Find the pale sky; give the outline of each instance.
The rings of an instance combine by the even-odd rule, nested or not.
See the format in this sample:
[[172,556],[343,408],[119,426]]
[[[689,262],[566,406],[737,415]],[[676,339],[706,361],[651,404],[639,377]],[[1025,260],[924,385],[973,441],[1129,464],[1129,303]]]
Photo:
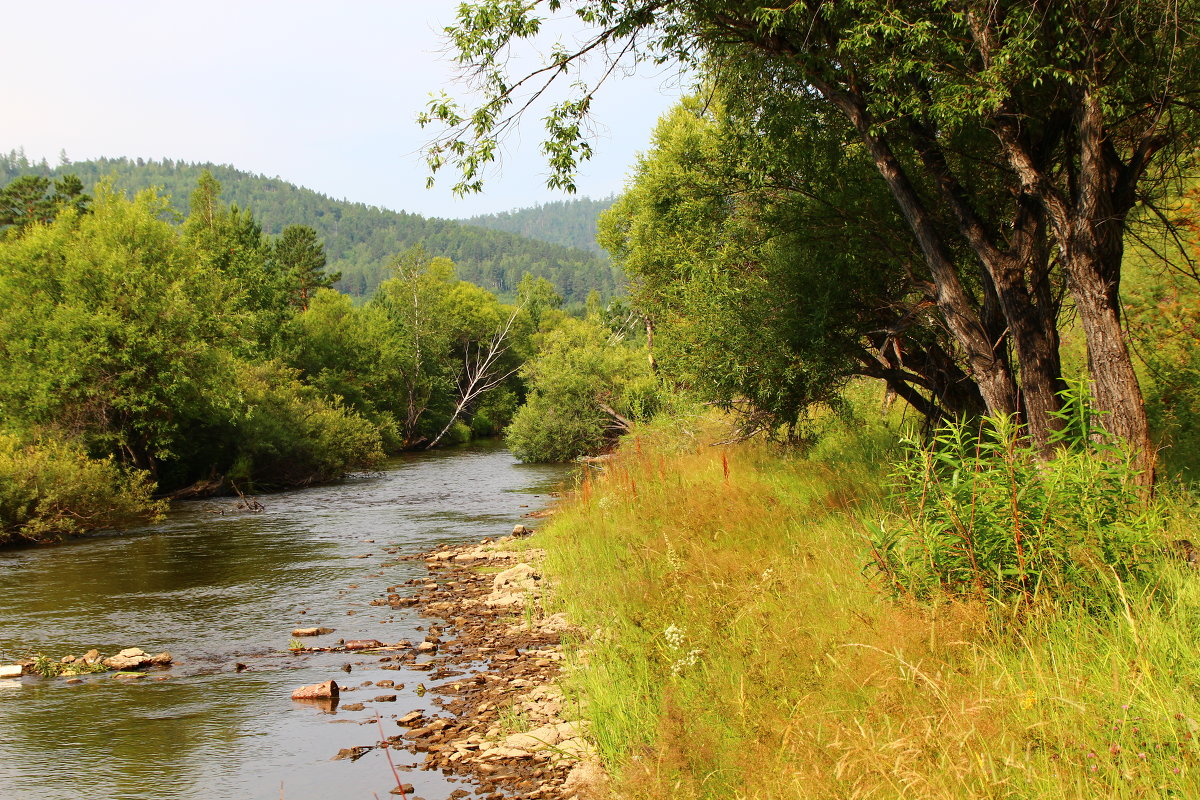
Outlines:
[[[227,163],[244,170],[278,177],[335,197],[431,216],[461,217],[516,208],[565,197],[544,187],[546,169],[538,151],[541,113],[535,113],[507,144],[503,163],[481,195],[455,200],[449,190],[453,176],[445,173],[434,190],[425,190],[426,170],[419,151],[431,135],[414,123],[431,93],[443,88],[462,95],[466,88],[451,83],[455,68],[442,53],[441,29],[453,20],[458,0],[329,3],[304,0],[211,0],[203,3],[4,0],[0,6],[6,32],[0,52],[0,71],[5,77],[0,103],[0,152],[24,146],[27,156],[56,163],[61,149],[74,161],[103,156]],[[620,191],[637,152],[645,150],[654,124],[684,91],[683,81],[673,72],[650,71],[612,81],[596,100],[597,152],[579,180],[580,195],[600,197]]]

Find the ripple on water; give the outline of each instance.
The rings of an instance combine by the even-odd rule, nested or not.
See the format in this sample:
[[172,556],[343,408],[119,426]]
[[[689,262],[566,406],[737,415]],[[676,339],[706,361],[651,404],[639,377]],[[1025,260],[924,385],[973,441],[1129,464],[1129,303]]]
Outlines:
[[[328,714],[290,702],[291,688],[333,677],[343,681],[342,664],[352,664],[352,684],[387,678],[415,686],[422,676],[380,669],[376,659],[345,654],[294,656],[285,651],[292,627],[323,624],[338,630],[328,638],[419,639],[421,621],[409,612],[365,606],[388,586],[425,574],[423,563],[398,562],[382,548],[395,545],[402,554],[501,533],[566,474],[561,467],[519,465],[499,447],[485,446],[400,457],[379,473],[355,476],[338,485],[262,497],[266,510],[260,514],[238,513],[235,500],[183,503],[160,525],[43,548],[0,552],[0,595],[5,598],[0,657],[13,658],[37,651],[55,655],[132,646],[171,651],[178,662],[171,670],[131,681],[96,675],[74,685],[31,680],[0,689],[0,797],[10,800],[96,795],[123,800],[280,796],[293,800],[384,795],[394,783],[385,759],[376,751],[355,762],[328,760],[340,749],[377,741],[369,712]],[[448,794],[454,787],[443,776],[414,771],[404,778],[426,796]],[[376,706],[385,716],[428,706],[428,700],[402,691],[399,701]],[[234,661],[248,663],[248,671],[234,672]]]

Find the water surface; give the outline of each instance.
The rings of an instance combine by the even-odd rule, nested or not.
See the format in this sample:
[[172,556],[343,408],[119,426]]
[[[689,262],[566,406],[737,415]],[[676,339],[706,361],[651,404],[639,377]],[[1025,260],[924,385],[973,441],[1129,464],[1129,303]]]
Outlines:
[[[392,718],[415,708],[432,709],[431,694],[419,699],[412,691],[425,673],[382,670],[376,657],[346,654],[292,656],[286,650],[292,628],[324,625],[338,632],[313,643],[339,639],[420,640],[425,621],[412,612],[368,605],[389,587],[427,574],[421,561],[396,561],[398,556],[508,532],[524,513],[545,503],[563,469],[519,464],[504,450],[487,444],[403,457],[376,474],[354,477],[337,485],[261,497],[265,512],[241,513],[230,500],[183,503],[160,525],[43,548],[0,552],[0,662],[39,652],[58,657],[97,648],[107,656],[128,645],[173,653],[175,666],[133,681],[100,674],[75,685],[32,678],[0,683],[0,799],[9,800],[101,797],[122,800],[217,798],[385,798],[394,781],[382,753],[372,752],[357,762],[329,760],[339,749],[378,741],[373,712],[382,714],[387,736],[398,732]],[[406,684],[396,703],[373,703],[373,697],[396,690],[365,687],[343,695],[342,703],[367,702],[367,711],[329,713],[289,701],[293,687],[331,678],[346,686],[387,679]],[[405,776],[427,800],[435,800],[462,786],[438,774],[413,771]],[[392,758],[413,763],[414,757],[395,752]],[[237,674],[237,661],[250,667]]]

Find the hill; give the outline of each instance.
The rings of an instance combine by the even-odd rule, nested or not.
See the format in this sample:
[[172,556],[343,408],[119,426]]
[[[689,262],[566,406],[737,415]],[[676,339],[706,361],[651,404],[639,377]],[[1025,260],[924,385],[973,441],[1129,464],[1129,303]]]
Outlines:
[[592,289],[609,298],[619,286],[618,273],[596,253],[497,230],[335,199],[284,180],[245,172],[228,165],[118,158],[65,162],[57,166],[29,161],[20,150],[0,156],[0,186],[25,173],[53,177],[75,173],[88,188],[103,178],[112,177],[115,187],[128,193],[155,186],[170,196],[176,208],[186,213],[191,192],[206,168],[222,183],[224,200],[252,211],[267,233],[277,234],[289,224],[311,225],[325,241],[330,270],[343,273],[337,288],[353,296],[369,295],[389,274],[389,261],[415,245],[423,245],[430,255],[449,257],[456,263],[459,277],[503,295],[511,294],[525,271],[552,281],[567,303],[583,302]]
[[615,198],[610,197],[599,200],[583,198],[551,202],[506,212],[477,216],[461,220],[465,224],[516,234],[545,242],[588,251],[607,259],[607,254],[596,241],[598,216],[613,205]]

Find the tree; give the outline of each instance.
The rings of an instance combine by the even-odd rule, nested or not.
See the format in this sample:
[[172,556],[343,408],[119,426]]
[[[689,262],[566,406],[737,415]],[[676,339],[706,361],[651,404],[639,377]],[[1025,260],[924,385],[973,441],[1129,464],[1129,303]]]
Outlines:
[[524,461],[567,461],[581,455],[596,453],[613,442],[619,434],[627,432],[634,421],[647,418],[657,407],[657,384],[641,349],[624,342],[613,342],[609,331],[596,320],[579,320],[565,316],[558,319],[558,325],[537,335],[537,355],[521,368],[530,391],[525,404],[518,411],[504,436],[515,456]]
[[84,213],[91,199],[83,191],[82,182],[74,175],[64,175],[53,182],[42,176],[25,175],[15,179],[0,191],[0,229],[7,227],[20,231],[35,223],[47,224],[52,221],[62,209],[71,208]]
[[813,118],[812,129],[827,134],[768,148],[753,123],[730,114],[716,97],[687,101],[660,122],[626,192],[601,222],[601,240],[629,276],[633,301],[657,336],[658,364],[664,376],[746,416],[751,427],[794,426],[812,404],[835,402],[848,378],[859,374],[879,378],[931,419],[977,413],[983,407],[977,386],[953,362],[953,343],[930,313],[931,301],[908,265],[921,258],[864,156],[843,147],[836,128]]
[[[445,132],[428,151],[433,171],[452,165],[460,174],[457,191],[478,191],[483,167],[495,158],[499,139],[558,76],[576,74],[587,56],[608,54],[607,77],[623,59],[681,63],[750,91],[730,92],[770,122],[774,98],[813,97],[836,110],[870,159],[916,242],[941,318],[992,414],[1021,414],[1042,453],[1050,450],[1058,405],[1057,313],[1050,273],[1060,264],[1086,337],[1095,401],[1108,428],[1136,448],[1145,480],[1151,480],[1154,461],[1142,399],[1121,325],[1120,270],[1127,216],[1198,142],[1195,96],[1200,86],[1195,0],[1041,2],[1024,0],[888,3],[881,0],[803,1],[780,5],[702,0],[586,0],[525,3],[518,0],[488,0],[464,5],[449,34],[460,61],[469,69],[483,98],[470,110],[443,96],[433,99],[421,122],[442,124]],[[585,126],[597,84],[580,81],[577,93],[549,108],[544,148],[551,166],[550,185],[572,189],[576,165],[592,153]],[[511,46],[537,36],[547,12],[569,7],[590,32],[576,49],[554,49],[546,67],[519,78],[507,74]],[[974,298],[954,251],[969,252],[981,292]]]
[[303,310],[307,309],[312,296],[319,288],[331,288],[341,277],[340,273],[325,273],[326,261],[325,248],[314,229],[305,225],[291,225],[284,229],[273,245],[272,256],[288,285],[289,303]]

